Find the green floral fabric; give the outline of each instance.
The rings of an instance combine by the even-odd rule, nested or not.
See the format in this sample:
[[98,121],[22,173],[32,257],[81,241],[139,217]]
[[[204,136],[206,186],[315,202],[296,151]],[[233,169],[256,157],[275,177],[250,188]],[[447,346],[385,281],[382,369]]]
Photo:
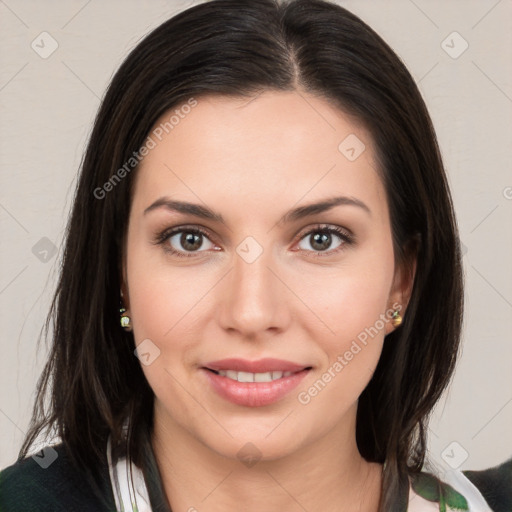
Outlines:
[[[489,509],[495,512],[512,512],[512,457],[500,465],[488,469],[477,471],[466,470],[461,473],[478,491],[487,504]],[[481,512],[476,504],[468,502],[468,497],[464,496],[450,485],[431,473],[425,472],[410,475],[411,490],[425,500],[437,505],[440,512],[453,512],[460,511]],[[399,512],[407,512],[407,508]]]
[[421,473],[414,475],[411,479],[411,487],[418,495],[427,500],[432,502],[439,503],[439,508],[440,512],[448,512],[449,510],[468,511],[469,507],[466,498],[459,493],[449,485],[443,482],[433,475],[429,473]]

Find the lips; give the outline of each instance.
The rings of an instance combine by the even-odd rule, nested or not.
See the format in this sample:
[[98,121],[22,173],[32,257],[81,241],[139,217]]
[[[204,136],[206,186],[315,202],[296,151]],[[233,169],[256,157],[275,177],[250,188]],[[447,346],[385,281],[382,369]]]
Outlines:
[[239,359],[226,359],[210,362],[201,368],[213,390],[223,398],[235,404],[251,407],[257,407],[271,404],[283,398],[299,384],[312,367],[287,361],[267,358],[256,361],[251,361]]

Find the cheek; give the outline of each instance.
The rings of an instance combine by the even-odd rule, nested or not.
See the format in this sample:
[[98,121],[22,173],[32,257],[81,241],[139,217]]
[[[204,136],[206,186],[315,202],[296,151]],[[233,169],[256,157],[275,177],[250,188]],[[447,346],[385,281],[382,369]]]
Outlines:
[[133,323],[136,342],[147,337],[162,342],[169,338],[176,338],[175,331],[183,328],[184,324],[191,325],[196,314],[195,308],[201,297],[201,284],[207,276],[200,266],[191,267],[186,265],[180,266],[178,260],[167,260],[163,248],[152,244],[147,240],[142,227],[134,226],[128,237],[126,267],[130,301],[130,310],[133,316]]
[[394,269],[392,249],[387,252],[383,249],[375,252],[359,253],[357,258],[347,258],[346,263],[334,272],[322,276],[307,274],[301,281],[301,293],[315,315],[309,315],[303,325],[309,332],[309,336],[324,353],[323,363],[316,376],[317,380],[300,389],[305,394],[303,404],[314,398],[317,408],[329,407],[329,401],[334,400],[340,407],[339,411],[343,411],[351,404],[355,402],[370,380],[379,360],[385,334],[386,323],[389,319],[389,294],[392,282]]
[[156,400],[172,406],[174,419],[186,418],[194,404],[190,402],[190,398],[184,390],[184,384],[190,379],[194,352],[200,343],[199,320],[202,313],[200,298],[204,294],[198,286],[191,286],[190,278],[194,271],[178,268],[171,271],[170,267],[159,262],[148,263],[152,257],[142,252],[133,251],[127,265],[130,299],[130,310],[133,317],[133,332],[136,346],[148,338],[159,349],[158,355],[150,365],[141,365],[145,376],[155,395]]
[[307,406],[305,412],[309,415],[320,415],[329,426],[336,424],[357,400],[370,381],[380,358],[385,334],[386,304],[387,294],[377,293],[374,287],[371,294],[361,287],[361,282],[354,280],[332,295],[329,304],[329,311],[325,310],[325,322],[329,327],[329,331],[322,329],[312,330],[311,335],[323,354],[323,362],[309,381],[298,390],[297,399],[300,404]]
[[301,277],[298,295],[304,297],[304,301],[316,315],[311,315],[312,320],[309,324],[311,329],[328,333],[327,338],[331,340],[328,344],[331,349],[339,348],[339,345],[350,341],[373,327],[383,331],[382,316],[388,308],[389,295],[393,277],[393,263],[391,258],[367,258],[356,256],[354,252],[354,258],[330,273],[325,272],[306,273]]
[[188,351],[195,343],[199,343],[199,337],[191,332],[198,323],[198,319],[201,314],[201,298],[207,290],[199,285],[204,279],[199,275],[201,271],[190,267],[172,267],[154,247],[146,247],[140,242],[128,244],[127,279],[129,284],[130,310],[133,320],[133,332],[136,345],[149,338],[160,350],[160,354],[154,365],[147,366],[143,368],[147,376],[157,373],[157,368],[175,368],[182,367]]

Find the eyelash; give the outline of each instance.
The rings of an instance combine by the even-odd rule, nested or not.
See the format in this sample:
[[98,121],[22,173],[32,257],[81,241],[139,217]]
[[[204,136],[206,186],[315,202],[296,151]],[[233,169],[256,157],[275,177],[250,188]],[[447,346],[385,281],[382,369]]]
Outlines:
[[[330,256],[344,250],[347,245],[353,245],[355,242],[355,237],[343,228],[336,226],[317,225],[305,233],[299,238],[299,242],[302,240],[315,233],[330,234],[335,234],[344,242],[334,250],[320,251],[313,251],[298,249],[300,251],[314,254],[314,257],[319,257]],[[157,234],[153,243],[157,245],[163,245],[174,235],[178,233],[189,233],[206,236],[211,242],[208,232],[201,228],[196,226],[192,227],[184,226],[165,230]],[[163,249],[169,253],[178,257],[187,258],[194,257],[199,252],[205,251],[197,251],[187,254],[167,246]]]

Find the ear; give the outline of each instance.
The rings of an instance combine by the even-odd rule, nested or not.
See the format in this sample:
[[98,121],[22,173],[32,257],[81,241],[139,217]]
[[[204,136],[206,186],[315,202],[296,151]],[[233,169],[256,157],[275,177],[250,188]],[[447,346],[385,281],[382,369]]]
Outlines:
[[[388,302],[388,310],[394,310],[396,306],[400,306],[399,310],[399,314],[403,317],[405,316],[407,307],[412,293],[416,273],[419,244],[419,234],[407,243],[404,249],[404,260],[396,267]],[[386,335],[396,329],[390,320],[386,326]]]

